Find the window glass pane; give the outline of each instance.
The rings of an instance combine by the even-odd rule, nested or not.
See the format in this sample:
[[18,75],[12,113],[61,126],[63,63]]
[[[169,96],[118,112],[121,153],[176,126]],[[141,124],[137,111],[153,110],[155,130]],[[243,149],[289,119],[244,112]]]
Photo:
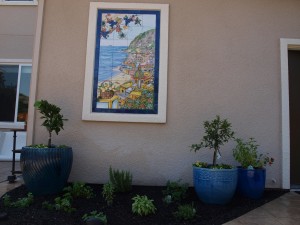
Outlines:
[[18,79],[18,72],[19,66],[17,65],[0,65],[0,121],[5,122],[14,122],[15,109],[16,99],[16,94]]
[[18,112],[17,120],[18,122],[22,122],[27,121],[28,108],[29,94],[30,88],[31,70],[31,66],[22,66],[21,69],[20,85],[19,92]]

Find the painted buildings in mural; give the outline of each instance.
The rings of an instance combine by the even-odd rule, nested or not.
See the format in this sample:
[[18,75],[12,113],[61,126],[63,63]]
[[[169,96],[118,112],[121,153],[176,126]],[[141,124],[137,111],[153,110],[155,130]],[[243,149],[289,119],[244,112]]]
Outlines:
[[147,109],[152,110],[154,106],[154,78],[155,56],[155,27],[156,19],[154,15],[140,14],[142,15],[102,13],[102,17],[100,37],[99,66],[98,75],[97,104],[97,108],[122,109]]

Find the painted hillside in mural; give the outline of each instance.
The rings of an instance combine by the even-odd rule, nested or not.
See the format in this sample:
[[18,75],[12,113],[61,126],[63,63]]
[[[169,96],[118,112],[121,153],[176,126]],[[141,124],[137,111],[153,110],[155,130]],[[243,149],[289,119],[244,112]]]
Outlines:
[[98,75],[97,96],[97,101],[96,108],[103,109],[128,110],[133,110],[134,113],[137,110],[153,110],[155,103],[155,40],[155,29],[156,19],[155,15],[121,14],[117,14],[103,13],[101,25]]

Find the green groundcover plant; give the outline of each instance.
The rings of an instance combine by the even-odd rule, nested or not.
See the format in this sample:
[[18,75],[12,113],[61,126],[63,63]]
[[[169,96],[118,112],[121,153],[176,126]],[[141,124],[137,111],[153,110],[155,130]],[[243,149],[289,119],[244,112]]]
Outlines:
[[141,216],[146,216],[150,214],[154,214],[156,210],[156,208],[154,204],[153,203],[154,200],[150,199],[145,195],[141,196],[139,195],[137,195],[131,199],[134,201],[132,205],[132,212]]
[[115,189],[112,183],[108,182],[109,183],[104,184],[102,190],[102,194],[103,198],[106,200],[108,207],[110,204],[111,206],[115,197]]
[[71,213],[77,210],[75,209],[77,208],[72,207],[73,198],[71,194],[70,193],[66,193],[61,197],[57,197],[54,199],[54,203],[52,204],[47,201],[45,201],[42,203],[42,207],[45,209],[50,210],[65,211],[63,212]]
[[81,182],[74,182],[73,184],[63,189],[65,192],[69,192],[72,196],[73,197],[78,198],[78,197],[90,199],[90,198],[94,197],[94,195],[93,191],[91,187],[86,185],[85,183]]
[[33,203],[34,199],[32,193],[28,193],[27,196],[28,197],[20,198],[16,201],[12,202],[9,195],[7,195],[7,194],[3,196],[3,202],[5,207],[23,208],[27,208],[28,207]]
[[186,197],[186,195],[188,188],[188,183],[181,183],[181,180],[177,180],[179,181],[168,181],[166,185],[166,189],[164,190],[163,191],[163,195],[165,196],[163,200],[164,200],[164,202],[168,204],[172,202],[178,202],[182,200]]
[[107,219],[106,215],[102,212],[99,212],[96,210],[92,211],[90,213],[86,214],[83,215],[82,218],[84,221],[87,221],[91,219],[95,219],[100,221],[101,223],[106,225],[107,223]]
[[196,210],[193,205],[194,204],[185,204],[183,205],[179,205],[177,210],[178,211],[174,212],[174,215],[177,219],[182,220],[192,220],[196,215]]

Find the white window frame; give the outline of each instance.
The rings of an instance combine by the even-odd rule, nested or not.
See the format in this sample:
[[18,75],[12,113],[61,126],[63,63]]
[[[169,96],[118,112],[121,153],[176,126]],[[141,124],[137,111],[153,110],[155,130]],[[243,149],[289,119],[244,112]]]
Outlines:
[[32,61],[30,60],[20,60],[22,61],[14,60],[7,60],[3,59],[5,60],[0,60],[0,65],[17,65],[18,67],[18,78],[16,96],[16,102],[15,109],[14,122],[1,122],[0,120],[0,128],[7,129],[23,129],[25,124],[24,122],[18,122],[17,119],[18,110],[19,98],[19,93],[21,74],[21,70],[23,66],[31,66],[32,68]]
[[0,5],[38,5],[38,0],[28,1],[14,1],[0,0]]

